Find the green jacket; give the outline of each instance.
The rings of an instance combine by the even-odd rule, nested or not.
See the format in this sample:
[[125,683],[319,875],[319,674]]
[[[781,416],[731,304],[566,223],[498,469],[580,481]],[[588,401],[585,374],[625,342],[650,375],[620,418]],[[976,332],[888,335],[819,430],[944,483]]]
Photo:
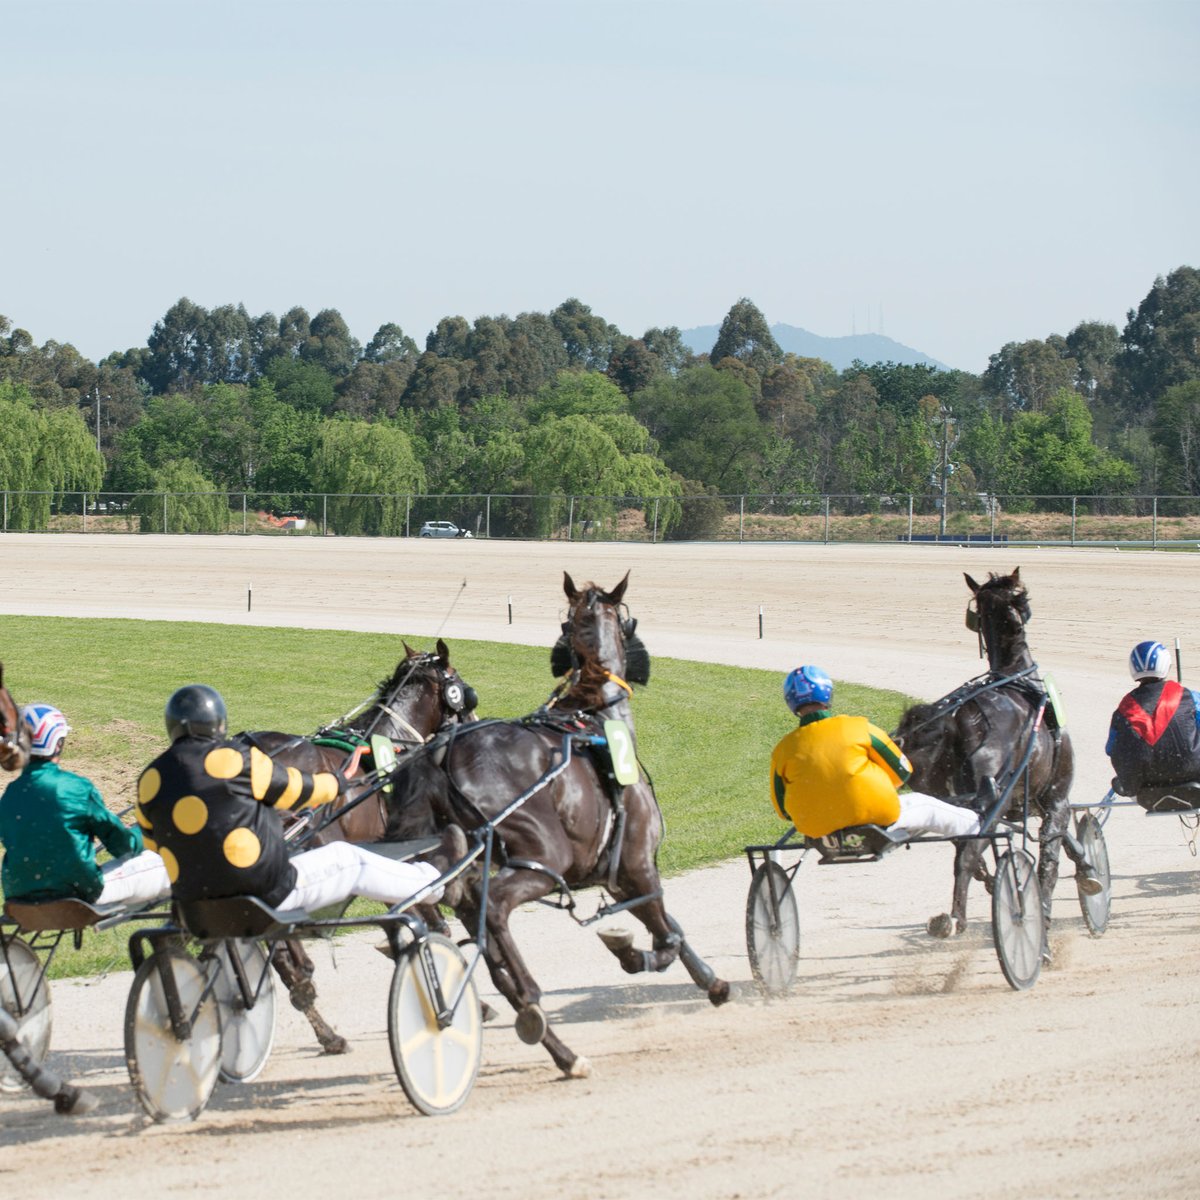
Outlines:
[[94,784],[84,777],[65,771],[50,759],[33,758],[19,777],[0,794],[0,840],[5,848],[0,883],[7,898],[33,900],[73,896],[91,902],[99,896],[104,883],[95,859],[94,838],[115,858],[143,850],[141,830],[126,826],[107,808]]

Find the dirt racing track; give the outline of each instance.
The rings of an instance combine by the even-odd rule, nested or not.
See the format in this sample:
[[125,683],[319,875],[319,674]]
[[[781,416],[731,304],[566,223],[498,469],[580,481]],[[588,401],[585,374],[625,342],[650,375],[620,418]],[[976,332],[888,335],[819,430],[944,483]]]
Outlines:
[[[950,900],[950,848],[930,845],[831,871],[806,861],[797,881],[802,937],[800,975],[790,997],[765,1002],[751,984],[743,930],[749,871],[736,844],[726,864],[667,881],[667,901],[697,949],[737,988],[734,1002],[714,1010],[677,965],[657,977],[624,976],[592,932],[545,908],[520,913],[513,928],[546,992],[546,1010],[566,1041],[593,1062],[590,1079],[562,1081],[544,1051],[516,1040],[511,1013],[483,978],[480,990],[502,1013],[486,1030],[480,1079],[462,1111],[445,1119],[420,1118],[408,1105],[394,1077],[384,1026],[389,967],[366,935],[316,950],[323,1009],[355,1046],[349,1057],[321,1058],[301,1016],[282,1005],[274,1053],[260,1079],[242,1087],[221,1085],[196,1124],[148,1126],[130,1091],[121,1047],[127,971],[85,985],[56,983],[53,1064],[84,1081],[102,1100],[94,1116],[64,1119],[28,1096],[0,1097],[0,1194],[31,1200],[79,1191],[94,1200],[142,1191],[166,1197],[212,1190],[235,1197],[561,1197],[565,1200],[628,1197],[1193,1197],[1200,1194],[1200,870],[1176,818],[1150,819],[1124,808],[1105,827],[1114,880],[1111,926],[1101,939],[1085,931],[1068,865],[1055,897],[1052,965],[1029,992],[1011,992],[998,970],[982,889],[972,893],[970,930],[950,943],[930,940],[924,922]],[[522,543],[6,535],[0,611],[352,628],[550,646],[562,617],[561,570],[610,586],[631,568],[628,601],[651,653],[778,669],[814,660],[835,676],[934,698],[981,671],[973,636],[963,626],[966,569],[978,578],[1019,565],[1032,595],[1031,650],[1060,685],[1079,762],[1073,800],[1099,799],[1111,775],[1102,751],[1109,713],[1129,685],[1124,656],[1140,638],[1183,639],[1186,669],[1200,654],[1199,560],[1183,554],[933,547],[535,545]],[[746,762],[746,804],[767,804],[764,762]]]

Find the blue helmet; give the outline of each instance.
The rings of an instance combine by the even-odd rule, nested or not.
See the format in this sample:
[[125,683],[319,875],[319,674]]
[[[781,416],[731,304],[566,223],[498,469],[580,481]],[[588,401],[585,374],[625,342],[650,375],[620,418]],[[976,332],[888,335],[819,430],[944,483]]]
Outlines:
[[51,758],[57,754],[70,729],[68,722],[60,710],[53,706],[45,703],[31,703],[21,709],[21,718],[31,738],[31,753],[34,757]]
[[1130,674],[1135,681],[1148,679],[1165,680],[1169,674],[1170,660],[1167,649],[1161,642],[1148,640],[1137,644],[1130,654],[1129,663]]
[[812,665],[805,665],[794,669],[786,676],[783,689],[785,701],[793,713],[806,704],[818,704],[827,708],[832,701],[833,687],[832,679],[820,668]]

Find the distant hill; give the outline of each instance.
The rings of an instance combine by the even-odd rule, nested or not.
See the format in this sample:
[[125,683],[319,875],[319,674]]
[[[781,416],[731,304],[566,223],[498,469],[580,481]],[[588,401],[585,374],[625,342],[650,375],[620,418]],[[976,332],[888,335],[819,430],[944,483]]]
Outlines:
[[[839,337],[823,337],[798,327],[780,323],[771,326],[771,332],[782,349],[800,356],[816,358],[826,361],[839,371],[845,370],[857,359],[869,365],[879,362],[891,362],[908,365],[929,365],[942,370],[952,369],[943,363],[883,335],[872,333]],[[693,353],[709,353],[716,341],[719,331],[718,324],[682,330],[681,335],[683,341]]]

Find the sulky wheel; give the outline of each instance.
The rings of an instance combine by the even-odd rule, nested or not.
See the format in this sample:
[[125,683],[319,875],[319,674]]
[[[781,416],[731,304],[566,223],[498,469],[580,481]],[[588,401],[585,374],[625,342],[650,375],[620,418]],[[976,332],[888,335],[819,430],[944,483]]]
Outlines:
[[1081,881],[1077,873],[1077,883],[1080,904],[1084,921],[1092,936],[1100,936],[1105,932],[1109,919],[1111,903],[1111,874],[1106,843],[1100,823],[1091,813],[1084,813],[1077,822],[1076,836],[1102,885],[1102,891],[1088,896],[1079,885]]
[[[176,947],[161,945],[143,961],[134,976],[125,1013],[125,1055],[131,1082],[143,1109],[158,1123],[194,1118],[204,1109],[216,1084],[221,1065],[221,1027],[218,1001],[207,986],[208,978],[201,964]],[[182,1017],[190,1026],[183,1041],[176,1037],[164,988],[163,972],[169,971],[179,995]]]
[[992,901],[993,935],[997,954],[1003,974],[1012,988],[1022,990],[1032,987],[1040,975],[1045,934],[1045,925],[1040,893],[1033,858],[1025,850],[1008,850],[1001,858],[995,872]]
[[[265,1066],[272,1048],[276,1029],[276,994],[268,957],[260,942],[246,940],[222,941],[214,952],[222,965],[214,986],[214,993],[220,1009],[221,1039],[221,1063],[219,1075],[223,1082],[247,1083],[256,1078]],[[253,998],[252,1006],[248,1005],[233,962],[234,953],[241,965],[247,993]]]
[[[14,937],[7,940],[0,955],[0,1004],[18,1023],[20,1040],[34,1061],[40,1064],[45,1060],[51,1038],[51,1008],[49,986],[36,953],[20,938]],[[18,1092],[27,1086],[23,1078],[0,1051],[0,1092]]]
[[753,874],[748,895],[746,917],[746,934],[749,963],[754,977],[768,996],[782,996],[788,992],[796,976],[800,944],[800,931],[797,905],[788,875],[778,864],[767,860]]
[[388,1034],[393,1061],[401,1084],[410,1101],[423,1114],[432,1116],[450,1114],[462,1105],[474,1086],[482,1054],[482,1015],[477,990],[462,953],[451,940],[436,934],[429,934],[425,943],[447,1005],[452,1004],[465,982],[465,989],[449,1025],[439,1029],[434,1003],[428,987],[419,943],[407,949],[397,961],[389,995]]

